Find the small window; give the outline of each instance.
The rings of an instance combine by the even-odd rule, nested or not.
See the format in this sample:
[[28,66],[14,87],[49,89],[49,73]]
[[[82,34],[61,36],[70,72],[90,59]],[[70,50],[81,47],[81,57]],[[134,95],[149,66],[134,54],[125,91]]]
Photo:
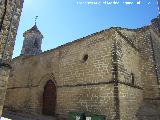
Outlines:
[[38,40],[36,38],[34,42],[34,47],[38,48]]
[[135,78],[133,73],[131,73],[131,84],[134,85],[135,83]]
[[85,54],[83,57],[83,62],[86,62],[88,59],[88,54]]

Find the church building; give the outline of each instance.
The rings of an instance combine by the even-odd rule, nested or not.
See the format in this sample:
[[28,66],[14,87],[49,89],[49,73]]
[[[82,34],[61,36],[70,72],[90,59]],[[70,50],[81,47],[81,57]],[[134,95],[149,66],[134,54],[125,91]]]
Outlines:
[[11,64],[12,68],[10,73],[6,97],[5,104],[5,109],[9,111],[14,111],[25,112],[35,114],[41,114],[51,116],[55,116],[60,119],[68,119],[68,112],[87,112],[99,115],[105,115],[107,120],[160,120],[160,43],[160,19],[159,16],[152,20],[150,25],[136,29],[131,29],[116,27],[109,28],[68,43],[53,49],[43,52],[42,53],[41,46],[43,40],[43,36],[36,24],[30,29],[23,33],[24,39],[21,55],[13,59]]

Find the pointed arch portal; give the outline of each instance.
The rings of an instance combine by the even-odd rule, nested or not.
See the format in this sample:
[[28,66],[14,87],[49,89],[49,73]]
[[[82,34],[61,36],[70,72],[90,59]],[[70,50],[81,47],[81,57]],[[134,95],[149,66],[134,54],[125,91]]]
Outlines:
[[45,115],[49,115],[53,116],[55,114],[56,100],[56,87],[53,81],[51,80],[49,80],[46,84],[44,88],[43,97],[43,114]]

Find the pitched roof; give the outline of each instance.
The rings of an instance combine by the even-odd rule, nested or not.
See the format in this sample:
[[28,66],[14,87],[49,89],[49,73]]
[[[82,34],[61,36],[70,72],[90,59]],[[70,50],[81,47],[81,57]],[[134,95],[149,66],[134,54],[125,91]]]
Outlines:
[[36,24],[35,25],[24,33],[24,36],[27,32],[28,33],[36,32],[42,35],[43,36],[41,32],[39,30]]
[[37,25],[36,24],[30,29],[26,31],[35,31],[41,33],[38,29]]

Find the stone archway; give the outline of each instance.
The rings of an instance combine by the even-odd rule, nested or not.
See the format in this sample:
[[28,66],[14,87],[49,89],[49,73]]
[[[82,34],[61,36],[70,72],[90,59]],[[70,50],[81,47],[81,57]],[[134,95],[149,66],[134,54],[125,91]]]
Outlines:
[[44,111],[42,111],[44,115],[51,115],[51,116],[55,115],[56,100],[56,87],[53,81],[51,80],[47,81],[47,82],[44,88],[43,97],[43,109],[42,110]]
[[[37,104],[36,103],[37,107],[36,110],[38,114],[43,114],[43,99],[44,89],[47,84],[47,83],[49,80],[52,81],[56,88],[56,92],[57,90],[57,85],[56,80],[54,74],[55,73],[48,73],[44,75],[43,75],[39,81],[38,84],[37,93],[36,91],[37,98],[36,96]],[[56,109],[58,108],[55,108],[55,115],[56,113]]]

